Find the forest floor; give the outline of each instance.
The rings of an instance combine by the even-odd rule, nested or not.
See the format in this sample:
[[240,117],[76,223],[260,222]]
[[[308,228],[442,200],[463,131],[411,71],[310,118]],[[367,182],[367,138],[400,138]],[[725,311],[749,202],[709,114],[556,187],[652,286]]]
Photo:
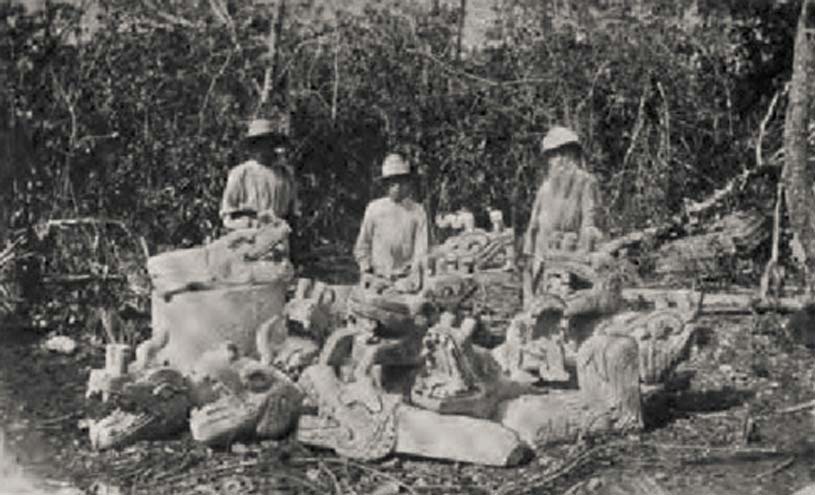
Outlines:
[[193,442],[188,433],[161,441],[139,443],[118,451],[93,452],[86,432],[78,426],[94,407],[83,398],[89,370],[104,365],[104,348],[83,338],[76,353],[65,356],[44,350],[40,345],[45,335],[31,330],[0,330],[0,454],[5,453],[29,479],[37,480],[40,491],[6,491],[0,485],[0,494],[34,493],[69,494],[72,486],[99,495],[135,493],[156,494],[284,494],[299,493],[398,494],[469,494],[518,493],[722,495],[753,494],[789,494],[815,480],[815,421],[808,410],[792,413],[780,413],[783,408],[815,398],[815,353],[787,338],[782,317],[768,315],[702,315],[703,327],[678,375],[690,380],[645,403],[646,430],[638,435],[600,439],[538,450],[529,462],[516,468],[495,468],[395,456],[380,463],[364,463],[342,459],[330,452],[310,449],[293,441],[234,444],[229,451],[214,451]]

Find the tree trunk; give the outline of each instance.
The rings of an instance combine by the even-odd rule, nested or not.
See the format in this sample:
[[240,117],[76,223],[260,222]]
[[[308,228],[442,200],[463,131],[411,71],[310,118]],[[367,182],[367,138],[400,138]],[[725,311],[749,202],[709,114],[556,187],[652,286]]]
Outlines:
[[815,272],[815,196],[812,189],[813,175],[807,161],[808,151],[808,130],[811,84],[812,78],[811,73],[814,60],[812,43],[813,29],[815,25],[815,0],[805,0],[802,5],[795,41],[793,67],[784,132],[784,148],[786,160],[782,177],[784,182],[791,226],[801,242],[805,255],[805,266],[807,293],[811,294]]
[[286,89],[285,84],[280,81],[280,51],[279,47],[282,35],[283,25],[286,13],[286,0],[278,0],[276,14],[270,25],[270,29],[267,41],[268,53],[267,52],[268,64],[265,74],[263,86],[257,113],[261,116],[265,113],[269,113],[271,109],[276,107],[285,108],[288,102],[285,93]]

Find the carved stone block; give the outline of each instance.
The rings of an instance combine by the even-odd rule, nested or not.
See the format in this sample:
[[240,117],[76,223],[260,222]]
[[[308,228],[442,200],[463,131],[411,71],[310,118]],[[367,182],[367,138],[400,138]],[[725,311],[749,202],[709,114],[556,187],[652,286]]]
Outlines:
[[633,339],[624,337],[596,336],[585,342],[578,353],[578,378],[581,390],[567,391],[551,391],[547,394],[537,396],[527,395],[504,402],[499,407],[496,419],[508,428],[518,433],[521,438],[532,445],[545,445],[550,443],[571,442],[579,436],[603,432],[636,430],[642,427],[638,366],[636,358],[637,347]]
[[186,380],[177,371],[167,368],[158,368],[128,376],[129,380],[121,385],[121,390],[116,399],[117,409],[106,417],[90,423],[89,433],[92,445],[97,449],[118,448],[138,441],[164,438],[181,430],[186,423],[190,405],[189,390]]
[[152,326],[155,332],[167,332],[166,345],[155,354],[154,361],[167,362],[180,370],[190,370],[204,353],[227,342],[233,342],[242,355],[253,355],[256,349],[256,332],[260,325],[277,315],[282,315],[285,299],[285,282],[272,284],[241,286],[201,291],[186,292],[178,295],[168,302],[154,292],[152,300]]
[[190,428],[194,439],[210,446],[223,446],[239,439],[254,438],[279,438],[290,432],[296,423],[300,413],[303,394],[284,374],[271,367],[253,360],[241,359],[233,362],[234,371],[239,377],[239,385],[226,385],[212,388],[218,394],[214,400],[192,410],[190,416]]
[[527,458],[531,453],[528,447],[521,441],[516,433],[494,422],[460,415],[445,415],[402,404],[397,410],[397,426],[395,451],[399,453],[423,457],[494,466],[515,466]]

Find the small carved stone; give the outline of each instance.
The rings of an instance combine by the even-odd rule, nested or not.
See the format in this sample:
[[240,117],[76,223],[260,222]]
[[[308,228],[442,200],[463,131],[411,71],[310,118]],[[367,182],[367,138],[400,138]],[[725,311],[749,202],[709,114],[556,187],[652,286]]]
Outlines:
[[365,460],[378,460],[388,455],[393,451],[396,441],[396,407],[401,401],[401,397],[394,394],[384,394],[375,390],[372,383],[363,381],[346,384],[341,382],[331,367],[323,365],[315,365],[305,371],[301,380],[302,387],[312,393],[311,399],[317,402],[319,415],[301,415],[297,433],[298,440],[307,444],[334,449],[338,454],[351,458]]
[[637,341],[639,350],[638,358],[641,381],[645,384],[655,384],[663,382],[685,358],[696,330],[696,326],[687,312],[674,308],[653,311],[645,314],[632,312],[623,313],[606,322],[597,330],[598,334],[619,335],[629,335]]
[[477,322],[473,319],[465,319],[459,326],[455,326],[454,317],[451,313],[443,313],[437,325],[428,330],[423,341],[423,351],[424,363],[422,369],[417,376],[410,395],[412,403],[418,406],[444,414],[459,414],[481,418],[491,418],[499,402],[526,393],[532,393],[534,389],[503,379],[500,368],[488,352],[472,344],[472,338]]
[[487,232],[480,229],[470,229],[449,238],[442,244],[434,248],[430,253],[428,257],[434,261],[427,266],[433,265],[434,269],[430,276],[454,272],[465,274],[490,269],[505,269],[511,267],[514,262],[515,254],[514,246],[515,238],[513,229],[505,229],[498,232]]
[[278,438],[291,431],[299,415],[303,396],[299,389],[282,373],[270,367],[253,360],[237,360],[234,366],[240,378],[239,386],[218,386],[219,393],[216,399],[192,410],[190,417],[190,427],[194,439],[210,446],[223,446],[237,439],[254,438]]
[[123,446],[137,441],[162,438],[177,432],[186,424],[190,403],[188,384],[181,374],[171,368],[158,368],[145,371],[130,377],[129,381],[121,385],[121,390],[114,398],[118,408],[111,414],[100,420],[91,422],[90,435],[92,445],[98,449],[114,448]]

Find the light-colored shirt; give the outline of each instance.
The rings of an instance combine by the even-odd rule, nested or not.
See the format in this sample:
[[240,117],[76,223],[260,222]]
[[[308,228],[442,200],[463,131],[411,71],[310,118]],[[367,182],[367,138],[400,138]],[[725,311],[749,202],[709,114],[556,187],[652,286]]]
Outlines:
[[292,213],[297,214],[298,209],[296,186],[292,172],[284,167],[275,169],[265,166],[254,160],[249,160],[237,166],[230,171],[224,192],[220,212],[221,218],[225,220],[233,213],[241,211],[249,211],[259,214],[268,210],[279,218],[283,218]]
[[563,182],[556,185],[552,179],[545,180],[537,192],[524,242],[523,254],[543,257],[551,242],[558,234],[573,233],[579,238],[578,244],[585,241],[584,236],[592,234],[598,226],[599,190],[597,180],[587,172],[579,170],[558,178]]
[[408,198],[398,203],[386,196],[371,202],[366,209],[360,231],[354,249],[354,255],[363,272],[369,265],[375,274],[386,276],[405,271],[408,265],[415,269],[428,252],[428,222],[426,213],[422,205]]

